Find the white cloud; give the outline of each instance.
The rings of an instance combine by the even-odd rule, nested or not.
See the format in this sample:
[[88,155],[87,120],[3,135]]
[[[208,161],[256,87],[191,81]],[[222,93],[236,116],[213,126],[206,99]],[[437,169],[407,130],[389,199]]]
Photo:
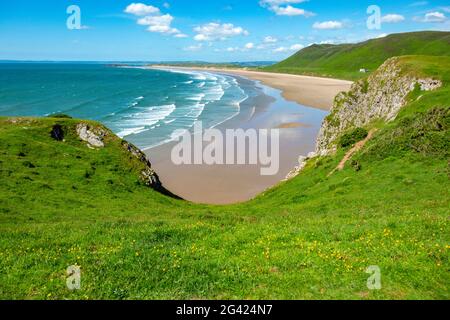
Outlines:
[[313,28],[315,29],[322,30],[331,30],[342,29],[343,27],[343,23],[338,21],[327,21],[325,22],[317,22],[313,24]]
[[141,3],[133,3],[129,5],[126,7],[125,12],[126,13],[132,14],[138,16],[143,16],[153,14],[159,14],[160,10],[156,7],[150,5],[146,5]]
[[293,50],[298,51],[304,48],[305,47],[301,44],[295,44],[291,46],[290,49]]
[[274,53],[280,53],[291,52],[298,51],[304,48],[305,47],[301,44],[295,44],[289,47],[283,47],[285,46],[279,47],[273,50]]
[[163,3],[163,7],[167,9],[171,8],[170,7],[170,4],[168,2],[164,2],[166,3]]
[[180,31],[178,29],[171,27],[171,24],[174,18],[169,14],[164,14],[166,15],[154,16],[147,16],[142,18],[138,20],[137,24],[148,26],[148,31],[169,34],[180,34]]
[[254,48],[255,47],[254,43],[250,43],[252,42],[248,43],[245,45],[245,49],[248,49],[249,50]]
[[270,36],[266,36],[263,41],[263,42],[267,44],[268,43],[274,43],[278,42],[278,39],[274,37]]
[[414,17],[413,20],[418,22],[429,23],[443,23],[447,21],[448,21],[448,19],[445,15],[444,13],[437,11],[433,12],[429,12],[424,15],[426,16],[420,17]]
[[282,46],[284,47],[279,47],[273,50],[274,53],[283,53],[289,51],[289,48]]
[[197,44],[199,45],[194,45],[183,48],[184,51],[198,51],[202,49],[203,47],[203,45],[201,44]]
[[314,13],[298,8],[292,6],[291,4],[297,4],[302,3],[308,0],[261,0],[260,3],[261,6],[267,8],[273,12],[277,15],[282,16],[298,16],[303,15],[301,16],[309,17],[314,15]]
[[296,8],[289,5],[285,7],[274,7],[273,10],[277,15],[282,16],[298,16],[300,15],[308,17],[314,15],[310,12],[306,11],[303,9]]
[[174,19],[174,17],[169,14],[162,14],[159,8],[150,5],[146,5],[141,3],[133,3],[128,5],[124,12],[131,14],[142,17],[137,20],[137,24],[147,26],[147,30],[150,32],[161,33],[161,34],[172,35],[178,38],[184,38],[188,36],[184,34],[177,29],[171,26]]
[[289,4],[296,4],[305,2],[308,0],[261,0],[260,3],[263,6],[271,6],[269,7],[275,6],[279,6]]
[[425,14],[423,21],[424,22],[442,22],[446,21],[447,18],[444,13],[438,12],[432,12]]
[[379,39],[384,38],[388,36],[388,34],[387,33],[384,33],[380,34],[374,38]]
[[228,47],[224,49],[216,49],[213,51],[218,52],[224,51],[227,52],[245,52],[256,48],[255,44],[251,42],[250,42],[241,47]]
[[232,37],[243,35],[249,35],[249,32],[241,27],[237,27],[230,23],[223,24],[215,23],[209,23],[204,25],[194,28],[194,31],[198,34],[193,38],[197,41],[210,41],[225,40]]
[[386,23],[397,23],[401,22],[405,20],[404,16],[397,14],[387,14],[381,18],[381,22]]

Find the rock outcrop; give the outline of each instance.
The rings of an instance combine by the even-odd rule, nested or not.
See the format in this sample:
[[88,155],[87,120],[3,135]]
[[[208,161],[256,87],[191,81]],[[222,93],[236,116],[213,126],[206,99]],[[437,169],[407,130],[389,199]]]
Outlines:
[[318,155],[314,152],[312,152],[307,155],[309,156],[300,156],[298,160],[298,166],[297,166],[290,172],[289,173],[284,180],[285,181],[289,180],[295,177],[306,167],[307,163],[310,159],[314,158]]
[[165,188],[160,180],[159,176],[157,174],[152,168],[150,161],[147,157],[142,151],[132,144],[128,142],[123,140],[122,143],[123,148],[139,161],[144,164],[144,169],[140,173],[140,177],[143,182],[148,186],[159,192],[173,198],[182,199]]
[[140,176],[146,185],[156,189],[162,188],[162,184],[156,172],[152,169],[152,165],[147,157],[143,152],[133,145],[123,140],[122,145],[131,155],[144,164],[145,164],[145,168],[141,172]]
[[[140,170],[140,179],[149,187],[161,193],[171,197],[179,199],[180,198],[169,191],[165,189],[156,173],[152,168],[150,161],[143,152],[129,142],[122,140],[122,147],[134,158],[142,164],[143,169]],[[105,138],[109,135],[113,136],[113,133],[101,126],[93,126],[86,123],[79,123],[76,127],[77,134],[81,140],[87,142],[87,145],[90,149],[105,148]]]
[[417,86],[423,91],[427,91],[434,90],[442,86],[441,81],[427,78],[422,79],[410,73],[403,70],[398,58],[391,58],[384,63],[379,69],[366,79],[354,83],[350,91],[346,93],[340,93],[335,99],[334,105],[329,116],[324,120],[317,141],[317,146],[316,153],[321,156],[329,154],[334,152],[336,148],[336,140],[349,129],[359,127],[363,127],[375,121],[381,120],[388,122],[393,121],[397,116],[399,112],[407,103],[407,97]]
[[102,148],[105,146],[103,140],[107,133],[107,131],[100,127],[92,127],[85,123],[81,123],[76,126],[76,131],[80,139],[88,143],[88,147],[93,148]]

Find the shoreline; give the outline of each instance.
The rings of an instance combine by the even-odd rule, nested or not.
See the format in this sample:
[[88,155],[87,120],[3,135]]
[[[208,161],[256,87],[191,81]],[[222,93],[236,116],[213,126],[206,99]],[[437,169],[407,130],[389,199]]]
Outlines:
[[[261,165],[187,165],[175,166],[171,160],[171,150],[178,142],[171,142],[152,148],[143,150],[152,162],[152,166],[158,174],[164,186],[172,192],[189,201],[197,203],[221,205],[245,202],[252,199],[266,190],[282,182],[286,177],[298,164],[299,156],[307,154],[315,149],[316,139],[323,119],[328,112],[317,108],[305,106],[288,100],[283,97],[281,91],[266,85],[257,80],[249,79],[242,75],[229,75],[236,78],[240,85],[244,87],[249,86],[258,91],[257,95],[250,97],[242,103],[240,113],[215,128],[223,131],[227,129],[280,129],[280,147],[279,172],[272,176],[260,176]],[[217,73],[211,70],[198,70],[188,69],[190,70]]]
[[165,70],[164,69],[200,71],[224,74],[238,76],[242,76],[252,80],[259,81],[265,85],[282,91],[282,95],[286,100],[295,102],[302,105],[329,111],[332,107],[336,95],[343,91],[348,91],[353,83],[353,82],[345,80],[299,75],[288,74],[246,70],[242,69],[220,68],[196,67],[166,66],[154,65],[146,68]]

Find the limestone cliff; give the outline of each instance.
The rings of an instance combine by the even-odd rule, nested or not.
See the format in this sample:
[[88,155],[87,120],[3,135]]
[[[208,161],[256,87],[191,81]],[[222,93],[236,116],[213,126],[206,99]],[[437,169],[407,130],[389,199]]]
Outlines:
[[421,78],[416,75],[403,69],[401,59],[396,57],[388,60],[376,71],[366,79],[354,83],[350,91],[345,93],[340,93],[335,99],[334,105],[329,116],[323,122],[317,141],[317,146],[316,153],[319,155],[325,155],[335,152],[337,139],[344,133],[352,128],[363,127],[376,121],[382,121],[389,122],[395,119],[399,112],[407,103],[407,96],[417,87],[424,91],[434,90],[441,87],[442,83],[438,80],[427,78]]

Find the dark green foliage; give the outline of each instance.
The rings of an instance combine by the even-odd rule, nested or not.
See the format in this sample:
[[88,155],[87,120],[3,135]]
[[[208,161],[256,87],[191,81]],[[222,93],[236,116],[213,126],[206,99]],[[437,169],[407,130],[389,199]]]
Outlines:
[[368,136],[368,132],[366,129],[362,128],[356,128],[351,131],[342,135],[340,139],[339,140],[338,145],[343,148],[346,148],[351,146],[358,142],[363,140]]
[[50,118],[68,119],[72,119],[72,117],[68,115],[64,114],[53,114],[48,116]]
[[361,80],[362,82],[362,87],[361,89],[362,93],[366,94],[367,92],[368,94],[369,86],[369,81],[368,83],[367,79]]
[[25,167],[30,168],[35,168],[35,165],[33,164],[29,161],[24,161],[23,164]]
[[352,166],[354,170],[358,172],[359,171],[362,169],[360,162],[355,160],[352,160],[351,162],[351,166]]
[[59,124],[55,124],[52,128],[52,129],[50,134],[52,138],[58,141],[63,141],[64,139],[64,131],[63,127]]
[[398,156],[410,151],[420,153],[422,156],[446,158],[450,157],[450,108],[434,108],[426,112],[404,117],[391,130],[385,131],[378,135],[366,152],[369,156],[383,159],[393,155]]

